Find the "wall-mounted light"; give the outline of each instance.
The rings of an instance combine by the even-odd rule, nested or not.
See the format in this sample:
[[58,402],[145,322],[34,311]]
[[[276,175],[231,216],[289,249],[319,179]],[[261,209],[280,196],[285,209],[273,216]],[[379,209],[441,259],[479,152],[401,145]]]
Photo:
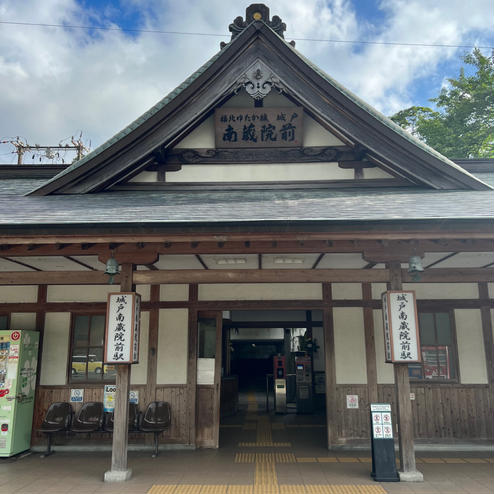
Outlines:
[[117,260],[113,257],[113,252],[111,256],[108,260],[107,259],[105,274],[110,276],[109,277],[109,284],[113,284],[113,277],[118,274],[119,274],[119,265]]
[[420,273],[424,271],[421,258],[420,256],[412,256],[409,258],[409,262],[408,273],[412,274],[412,277],[413,281],[418,281],[420,278]]

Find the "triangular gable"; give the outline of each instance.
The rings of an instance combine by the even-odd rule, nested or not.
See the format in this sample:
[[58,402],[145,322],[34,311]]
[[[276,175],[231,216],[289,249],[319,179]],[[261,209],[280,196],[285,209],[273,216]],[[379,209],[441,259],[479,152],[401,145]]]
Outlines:
[[416,184],[437,189],[459,189],[486,190],[488,186],[405,131],[340,85],[305,58],[262,20],[254,20],[218,53],[183,83],[151,109],[101,146],[42,186],[32,191],[31,195],[66,194],[79,194],[102,191],[126,180],[153,164],[166,161],[166,152],[242,86],[246,70],[257,63],[264,64],[272,73],[284,94],[297,102],[318,121],[333,133],[360,150],[360,154],[394,175]]

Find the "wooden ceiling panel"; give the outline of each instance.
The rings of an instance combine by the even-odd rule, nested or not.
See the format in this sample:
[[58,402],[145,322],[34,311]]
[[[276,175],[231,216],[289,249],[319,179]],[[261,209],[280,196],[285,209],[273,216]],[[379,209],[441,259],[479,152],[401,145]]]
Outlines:
[[363,259],[361,254],[357,253],[337,253],[333,254],[326,254],[321,260],[315,269],[357,269],[362,268],[369,263]]
[[[24,263],[39,270],[46,271],[86,271],[91,270],[82,265],[62,256],[18,256],[14,257],[10,257],[10,259]],[[20,270],[21,266],[20,265],[14,270]]]

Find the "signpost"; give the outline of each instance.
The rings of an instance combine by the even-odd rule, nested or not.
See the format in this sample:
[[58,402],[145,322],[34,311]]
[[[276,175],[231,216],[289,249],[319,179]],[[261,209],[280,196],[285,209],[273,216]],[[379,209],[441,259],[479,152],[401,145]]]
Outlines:
[[370,404],[370,415],[372,436],[371,439],[372,461],[372,470],[371,475],[375,481],[384,482],[397,482],[400,480],[396,469],[396,464],[391,412],[391,404]]

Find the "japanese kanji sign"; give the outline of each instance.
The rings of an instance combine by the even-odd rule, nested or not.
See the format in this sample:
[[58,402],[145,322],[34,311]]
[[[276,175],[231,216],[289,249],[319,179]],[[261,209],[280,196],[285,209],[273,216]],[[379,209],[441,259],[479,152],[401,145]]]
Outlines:
[[106,329],[106,339],[104,359],[105,363],[118,364],[130,364],[138,362],[139,346],[140,301],[140,295],[133,292],[108,293]]
[[421,357],[418,322],[416,307],[415,291],[387,291],[382,294],[383,319],[385,346],[385,356],[386,362],[408,363],[421,362]]
[[215,111],[215,132],[217,148],[253,148],[276,147],[297,147],[302,146],[302,136],[303,108],[298,107],[290,108],[223,108]]

